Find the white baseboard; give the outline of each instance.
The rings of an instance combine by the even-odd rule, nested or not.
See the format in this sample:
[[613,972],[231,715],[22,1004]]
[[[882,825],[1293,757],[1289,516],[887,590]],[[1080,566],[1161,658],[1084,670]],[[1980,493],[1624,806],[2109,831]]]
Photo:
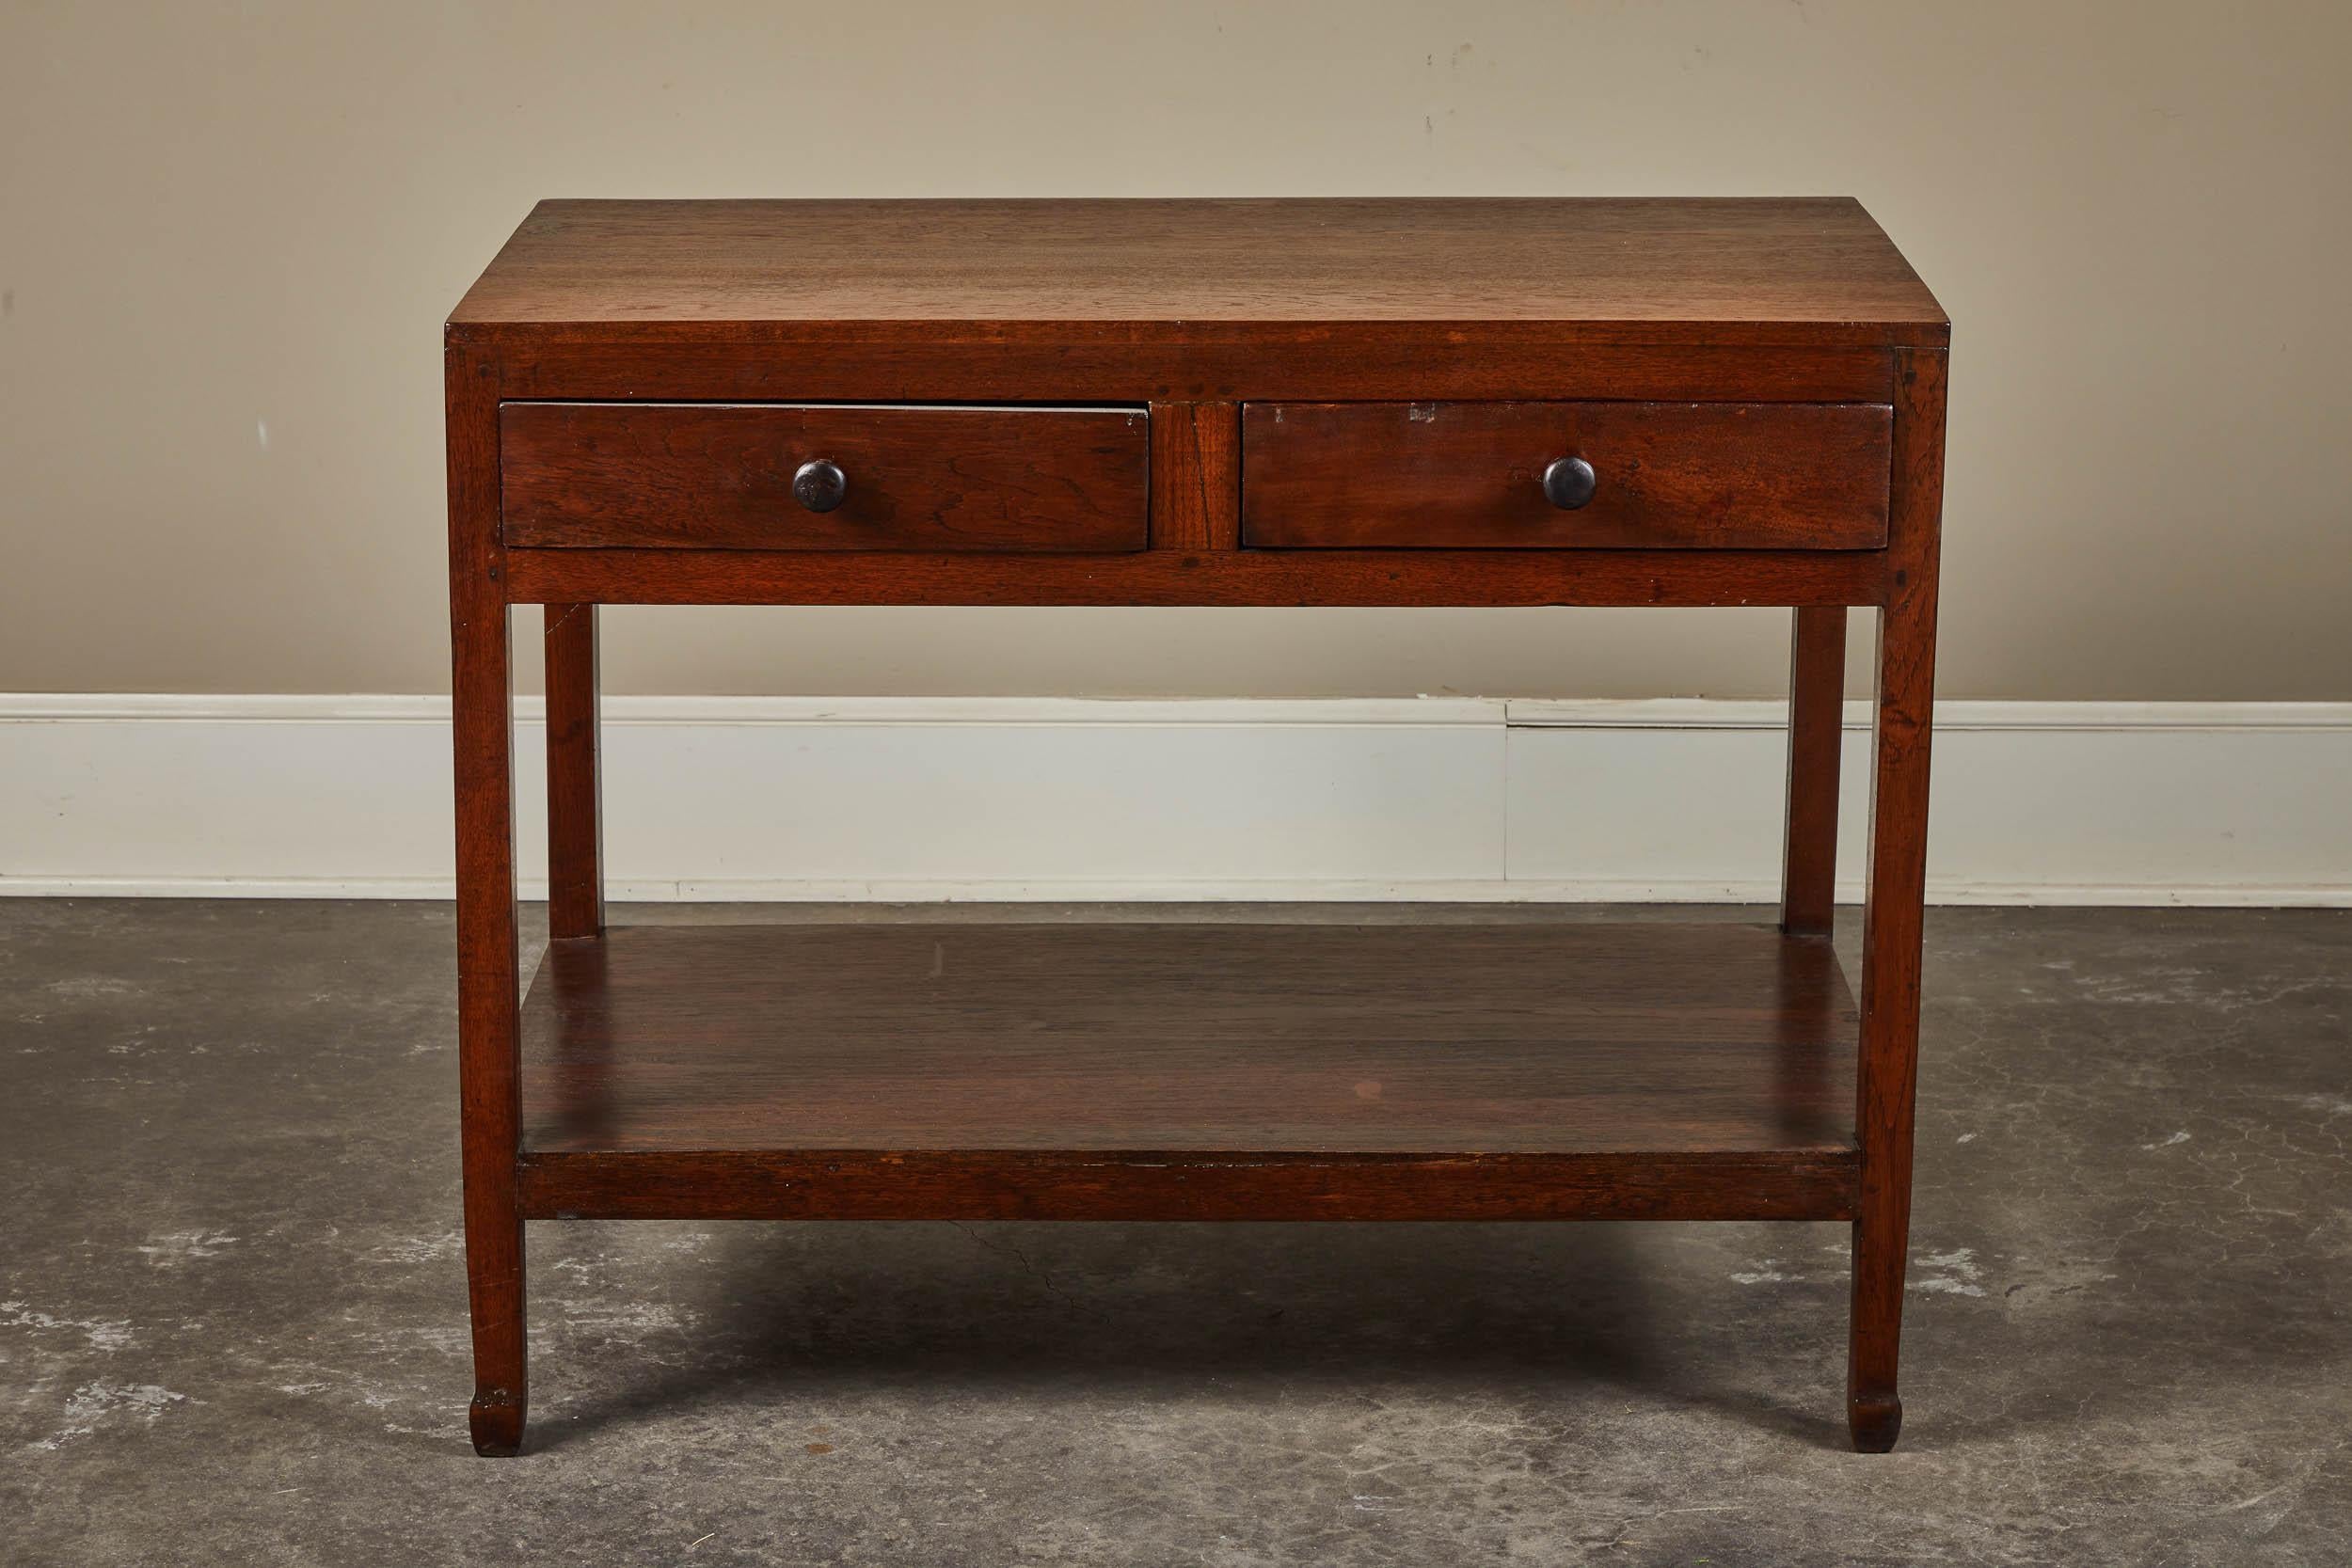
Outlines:
[[[1768,901],[1776,895],[1786,705],[1776,702],[1568,702],[1469,699],[1131,702],[1047,699],[612,698],[605,703],[607,839],[611,894],[620,899],[1338,899]],[[0,893],[68,895],[447,896],[452,882],[447,700],[422,697],[139,696],[0,695]],[[1960,704],[1938,706],[1930,896],[1957,904],[2352,905],[2352,704]],[[525,700],[517,740],[520,858],[527,895],[544,889],[538,705]],[[1867,706],[1848,705],[1842,895],[1858,898],[1867,803]]]

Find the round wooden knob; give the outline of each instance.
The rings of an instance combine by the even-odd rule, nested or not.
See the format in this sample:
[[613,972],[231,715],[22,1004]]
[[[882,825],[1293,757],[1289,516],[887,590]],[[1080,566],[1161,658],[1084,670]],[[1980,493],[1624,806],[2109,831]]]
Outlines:
[[805,463],[797,469],[792,482],[792,491],[796,499],[807,510],[816,513],[826,513],[837,508],[846,497],[847,481],[844,471],[831,460],[816,459]]
[[1570,456],[1554,460],[1545,469],[1542,478],[1543,492],[1553,506],[1565,510],[1575,510],[1585,506],[1594,497],[1597,486],[1597,476],[1592,465],[1582,458]]

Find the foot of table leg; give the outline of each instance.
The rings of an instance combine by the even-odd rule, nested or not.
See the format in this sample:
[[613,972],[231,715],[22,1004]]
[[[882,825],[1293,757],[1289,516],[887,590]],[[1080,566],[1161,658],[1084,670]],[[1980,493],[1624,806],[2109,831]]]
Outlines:
[[[505,1197],[469,1192],[467,1243],[474,1383],[468,1420],[475,1451],[485,1456],[512,1456],[521,1448],[528,1401],[528,1355],[521,1222],[508,1207],[487,1215],[478,1212]],[[469,1175],[469,1185],[489,1186],[492,1182],[476,1180]]]
[[[521,1221],[509,1209],[493,1215],[469,1212],[467,1242],[474,1380],[469,1424],[475,1450],[485,1456],[511,1456],[520,1449],[527,1409],[527,1344]],[[478,1211],[484,1205],[481,1195],[469,1194],[470,1205]]]
[[1849,1397],[1848,1418],[1852,1445],[1857,1452],[1884,1453],[1892,1450],[1899,1437],[1902,1417],[1902,1406],[1899,1398],[1888,1396],[1867,1399]]
[[478,1388],[469,1405],[469,1421],[474,1451],[485,1457],[511,1457],[519,1452],[526,1415],[526,1402],[522,1394],[501,1388]]
[[1901,1317],[1907,1250],[1907,1214],[1901,1202],[1867,1204],[1873,1211],[1854,1226],[1847,1395],[1848,1419],[1854,1448],[1859,1452],[1887,1452],[1896,1445],[1903,1410],[1898,1390]]

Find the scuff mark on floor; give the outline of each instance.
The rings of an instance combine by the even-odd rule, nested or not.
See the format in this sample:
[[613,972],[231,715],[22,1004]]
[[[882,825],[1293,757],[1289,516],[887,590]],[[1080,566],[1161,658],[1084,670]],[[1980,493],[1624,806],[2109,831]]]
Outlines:
[[166,1269],[177,1267],[187,1262],[210,1259],[239,1241],[238,1237],[215,1230],[198,1229],[155,1235],[149,1243],[134,1248],[154,1267]]
[[1766,1259],[1767,1266],[1753,1270],[1734,1272],[1728,1276],[1733,1282],[1747,1285],[1785,1283],[1791,1282],[1797,1277],[1769,1266],[1772,1260]]
[[376,1245],[365,1254],[366,1261],[405,1264],[419,1264],[458,1255],[462,1249],[462,1237],[453,1228],[437,1235],[404,1238]]
[[82,1385],[68,1401],[64,1412],[66,1425],[57,1432],[30,1445],[37,1449],[53,1451],[81,1438],[93,1434],[101,1423],[115,1415],[128,1415],[151,1426],[168,1406],[187,1401],[186,1395],[151,1384],[127,1384],[95,1380]]
[[1980,1282],[1981,1271],[1975,1259],[1974,1248],[1961,1247],[1947,1252],[1924,1255],[1917,1259],[1917,1269],[1930,1272],[1912,1281],[1909,1288],[1916,1291],[1976,1297],[1983,1296],[1985,1291]]
[[109,1353],[127,1348],[135,1340],[133,1327],[128,1320],[63,1318],[31,1308],[22,1300],[0,1301],[0,1326],[18,1326],[40,1330],[78,1330],[85,1335],[91,1348]]

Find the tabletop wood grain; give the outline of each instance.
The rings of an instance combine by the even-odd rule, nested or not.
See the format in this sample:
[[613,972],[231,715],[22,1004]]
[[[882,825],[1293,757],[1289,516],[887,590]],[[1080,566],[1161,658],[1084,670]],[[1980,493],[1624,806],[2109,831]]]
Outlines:
[[453,328],[596,328],[657,339],[715,325],[898,323],[993,330],[1012,341],[1066,331],[1074,324],[1120,325],[1146,337],[1241,336],[1353,323],[1551,324],[1551,338],[1725,342],[1746,336],[1786,344],[1943,343],[1948,327],[1939,304],[1868,214],[1851,198],[1540,198],[548,201],[539,203],[451,316]]

